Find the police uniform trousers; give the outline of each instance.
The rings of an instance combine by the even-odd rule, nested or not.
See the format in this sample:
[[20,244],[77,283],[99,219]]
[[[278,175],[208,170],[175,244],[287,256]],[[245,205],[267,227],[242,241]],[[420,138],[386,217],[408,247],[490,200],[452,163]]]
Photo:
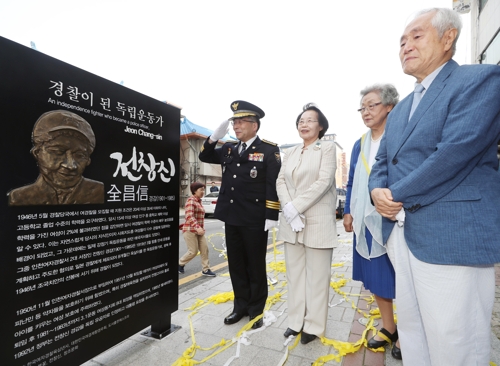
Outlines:
[[261,226],[238,226],[225,224],[225,234],[228,258],[229,271],[234,294],[234,307],[233,312],[240,314],[247,314],[253,317],[262,314],[264,309],[268,294],[268,289],[266,267],[266,256],[267,250],[268,232],[264,230],[264,219]]
[[331,267],[333,248],[311,248],[299,243],[293,244],[285,242],[285,256],[287,281],[289,290],[287,294],[288,320],[289,328],[297,332],[302,330],[307,333],[315,335],[319,337],[324,336],[327,322],[330,281],[331,277]]
[[396,301],[398,320],[398,331],[403,359],[405,366],[456,366],[489,365],[491,328],[490,324],[495,293],[495,274],[493,265],[473,266],[443,265],[431,264],[419,260],[410,252],[404,237],[404,226],[400,227],[396,224],[388,240],[388,245],[393,245],[395,253],[396,289]]

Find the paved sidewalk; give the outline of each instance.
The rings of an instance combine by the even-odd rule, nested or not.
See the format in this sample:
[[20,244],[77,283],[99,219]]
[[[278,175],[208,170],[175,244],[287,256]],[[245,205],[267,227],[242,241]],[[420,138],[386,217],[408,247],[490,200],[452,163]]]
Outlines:
[[[181,329],[160,341],[145,338],[137,334],[131,337],[89,361],[83,366],[158,366],[173,365],[193,343],[202,348],[209,348],[220,343],[224,339],[229,343],[245,325],[248,317],[233,325],[223,325],[223,318],[231,312],[233,305],[232,301],[216,304],[210,303],[194,312],[185,309],[194,305],[197,300],[206,300],[211,296],[232,291],[232,287],[226,269],[217,273],[217,277],[209,279],[179,295],[179,310],[172,314],[172,324],[181,325]],[[329,308],[327,330],[325,335],[327,339],[354,343],[359,340],[365,328],[357,320],[361,315],[353,308],[352,304],[367,314],[371,308],[377,307],[374,303],[369,306],[366,300],[370,294],[364,290],[360,282],[351,281],[352,235],[344,232],[342,221],[337,221],[340,245],[334,251],[333,263],[344,263],[343,265],[332,267],[332,282],[342,281],[341,275],[348,280],[344,287],[338,290],[347,293],[345,302],[343,296],[330,289],[330,304],[335,305]],[[228,360],[239,352],[239,357],[232,361],[231,366],[256,365],[270,366],[279,365],[285,354],[285,350],[283,333],[287,327],[286,287],[284,287],[285,273],[273,270],[268,273],[279,282],[270,288],[269,296],[282,297],[269,310],[278,319],[261,331],[250,334],[247,338],[250,344],[236,343],[200,364],[208,366],[224,366]],[[310,365],[321,356],[337,355],[338,351],[330,345],[325,345],[318,339],[306,345],[299,344],[290,350],[285,366],[301,366]],[[357,352],[343,357],[340,361],[330,360],[324,365],[355,366],[400,366],[402,362],[393,359],[388,349],[383,353],[375,353],[362,347]],[[270,267],[277,263],[280,270],[284,260],[283,245],[277,245],[278,253],[268,252],[267,261]],[[492,351],[491,360],[500,366],[500,341],[492,334]],[[223,347],[217,347],[209,351],[197,349],[193,359],[199,362]],[[198,363],[179,363],[179,365],[193,365]],[[191,323],[194,336],[194,340],[191,331]]]

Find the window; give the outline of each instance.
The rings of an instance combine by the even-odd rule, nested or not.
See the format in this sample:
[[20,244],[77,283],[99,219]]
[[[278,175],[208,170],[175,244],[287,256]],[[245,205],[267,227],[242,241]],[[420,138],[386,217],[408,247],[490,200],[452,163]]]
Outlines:
[[484,64],[500,64],[500,31],[499,31],[483,53],[481,59],[482,59],[481,63]]
[[486,4],[488,0],[479,0],[479,12],[481,12]]

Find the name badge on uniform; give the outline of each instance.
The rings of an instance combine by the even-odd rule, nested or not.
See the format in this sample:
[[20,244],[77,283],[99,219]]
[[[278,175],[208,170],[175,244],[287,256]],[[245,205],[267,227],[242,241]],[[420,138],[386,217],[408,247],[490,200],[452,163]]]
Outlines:
[[257,176],[257,170],[255,166],[250,170],[250,177],[252,178],[256,178]]

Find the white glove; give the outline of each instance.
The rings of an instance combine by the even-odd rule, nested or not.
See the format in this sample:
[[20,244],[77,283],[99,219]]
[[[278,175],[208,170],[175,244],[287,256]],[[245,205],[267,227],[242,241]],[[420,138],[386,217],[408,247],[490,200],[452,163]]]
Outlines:
[[301,219],[300,215],[297,215],[290,223],[291,226],[293,231],[296,232],[300,232],[305,226]]
[[273,228],[278,226],[278,221],[276,220],[272,220],[266,219],[265,224],[265,231],[268,231]]
[[224,137],[227,133],[229,129],[229,120],[225,120],[216,128],[210,137],[211,142],[215,142],[219,140]]
[[287,223],[290,224],[293,219],[297,216],[299,215],[299,213],[290,201],[284,206],[283,210],[283,214],[285,218]]

